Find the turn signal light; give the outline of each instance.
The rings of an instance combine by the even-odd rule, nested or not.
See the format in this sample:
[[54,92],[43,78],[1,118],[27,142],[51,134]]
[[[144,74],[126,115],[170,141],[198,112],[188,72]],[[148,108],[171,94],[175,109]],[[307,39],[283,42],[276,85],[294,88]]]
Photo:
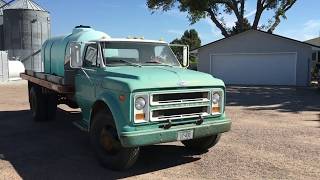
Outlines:
[[135,116],[135,120],[145,120],[145,114],[136,114]]
[[212,112],[215,113],[220,113],[220,107],[212,107]]
[[119,98],[120,101],[123,102],[127,99],[126,98],[124,95],[120,95]]

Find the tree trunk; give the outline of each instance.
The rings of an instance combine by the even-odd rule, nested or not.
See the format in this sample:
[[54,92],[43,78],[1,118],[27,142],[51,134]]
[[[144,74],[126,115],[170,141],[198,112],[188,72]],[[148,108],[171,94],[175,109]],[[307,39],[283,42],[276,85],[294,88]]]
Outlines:
[[278,25],[279,25],[281,21],[280,17],[281,19],[281,16],[284,16],[286,11],[288,11],[296,2],[296,0],[291,1],[293,2],[289,2],[289,1],[285,4],[283,6],[279,7],[278,11],[276,13],[275,18],[274,16],[275,20],[275,21],[269,29],[268,31],[269,33],[273,33],[273,32]]
[[240,32],[242,32],[244,28],[244,10],[245,0],[241,0],[240,11],[240,17],[239,22],[240,28]]
[[262,0],[258,0],[257,2],[257,6],[256,10],[257,9],[254,21],[252,27],[252,29],[257,30],[258,28],[259,23],[262,13],[264,9],[263,10],[263,5],[261,1]]
[[225,28],[218,20],[214,13],[211,9],[208,9],[207,11],[210,16],[211,19],[220,30],[223,36],[226,37],[230,37],[230,35]]
[[275,21],[271,27],[270,27],[268,31],[269,33],[273,33],[273,32],[275,29],[280,23],[281,22],[280,17],[276,17]]

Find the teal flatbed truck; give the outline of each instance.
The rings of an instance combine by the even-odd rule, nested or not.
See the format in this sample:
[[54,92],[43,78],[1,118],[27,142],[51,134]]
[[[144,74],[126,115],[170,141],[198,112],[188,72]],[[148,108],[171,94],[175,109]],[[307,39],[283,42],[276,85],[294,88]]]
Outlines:
[[20,76],[28,81],[29,101],[34,121],[46,121],[55,119],[57,104],[65,104],[73,108],[80,108],[83,118],[76,123],[78,127],[88,132],[94,150],[101,164],[112,169],[119,170],[131,167],[137,160],[139,153],[139,147],[166,142],[181,141],[187,148],[204,153],[218,142],[221,134],[230,130],[231,122],[225,115],[226,93],[224,82],[207,74],[187,69],[189,53],[187,45],[182,47],[182,63],[180,64],[167,42],[136,39],[115,39],[102,32],[97,31],[87,26],[79,26],[74,29],[72,34],[47,40],[41,50],[41,55],[44,65],[44,72],[27,71]]

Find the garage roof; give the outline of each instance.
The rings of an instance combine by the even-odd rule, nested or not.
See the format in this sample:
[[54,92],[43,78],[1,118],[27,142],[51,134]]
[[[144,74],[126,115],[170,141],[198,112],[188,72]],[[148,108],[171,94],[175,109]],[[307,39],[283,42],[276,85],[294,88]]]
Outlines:
[[316,46],[320,46],[320,37],[316,38],[305,41],[307,43],[312,44]]
[[236,36],[241,35],[245,33],[249,33],[253,31],[257,31],[263,33],[273,36],[284,39],[292,41],[303,44],[318,48],[320,48],[320,46],[315,45],[308,42],[304,42],[293,39],[286,37],[275,34],[272,34],[264,31],[258,30],[254,30],[253,29],[237,34],[236,35],[225,38],[220,39],[216,41],[206,44],[198,48],[191,50],[192,52],[190,53],[196,53],[198,49],[200,49],[207,46],[220,42],[225,40],[230,39]]

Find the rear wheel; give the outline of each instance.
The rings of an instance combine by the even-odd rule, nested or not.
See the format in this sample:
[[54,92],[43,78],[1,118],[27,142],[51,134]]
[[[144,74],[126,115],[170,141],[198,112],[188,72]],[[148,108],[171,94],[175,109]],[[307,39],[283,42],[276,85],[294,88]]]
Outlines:
[[216,134],[218,135],[214,135],[206,137],[195,139],[183,141],[182,142],[186,147],[194,151],[201,152],[205,152],[209,149],[214,146],[219,142],[221,135],[222,134]]
[[47,105],[47,119],[50,120],[55,120],[56,116],[57,107],[58,99],[57,95],[55,93],[51,93],[46,95]]
[[116,170],[121,170],[130,168],[137,161],[139,153],[139,147],[131,148],[126,148],[121,145],[113,119],[108,113],[104,112],[98,112],[94,117],[92,126],[90,132],[90,139],[93,147],[100,163],[104,166],[111,169]]
[[34,121],[45,121],[47,117],[46,108],[45,109],[46,103],[45,98],[44,98],[40,88],[36,86],[32,86],[30,89],[29,98],[30,106],[32,113],[32,114]]
[[56,116],[57,104],[57,95],[54,93],[43,94],[41,87],[36,85],[29,85],[29,101],[32,114],[34,121],[45,121],[54,120]]

